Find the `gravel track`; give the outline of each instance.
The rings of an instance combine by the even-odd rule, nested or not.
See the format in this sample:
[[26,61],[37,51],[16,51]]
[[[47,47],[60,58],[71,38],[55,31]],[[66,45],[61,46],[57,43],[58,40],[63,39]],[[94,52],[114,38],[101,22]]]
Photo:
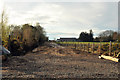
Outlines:
[[118,63],[107,60],[102,59],[98,59],[98,55],[85,53],[86,52],[79,52],[79,54],[60,54],[60,55],[55,52],[57,50],[56,48],[52,48],[48,47],[44,46],[46,47],[39,47],[40,50],[37,52],[33,52],[35,53],[30,52],[23,56],[15,56],[9,57],[7,61],[5,62],[3,62],[2,71],[2,77],[5,78],[117,78],[119,73],[118,70]]

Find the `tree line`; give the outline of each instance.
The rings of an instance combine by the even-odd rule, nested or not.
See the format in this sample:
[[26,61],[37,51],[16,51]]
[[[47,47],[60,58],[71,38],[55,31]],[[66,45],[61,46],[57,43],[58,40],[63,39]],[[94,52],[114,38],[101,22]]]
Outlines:
[[120,42],[120,34],[118,34],[118,32],[111,30],[107,30],[100,33],[99,33],[98,37],[93,38],[94,35],[92,30],[90,30],[89,33],[85,32],[81,32],[79,36],[78,40],[82,42],[110,42],[108,41],[116,42],[114,41],[119,42]]
[[91,31],[90,29],[90,33],[85,32],[81,32],[79,37],[78,40],[82,42],[93,42],[93,38],[94,40],[93,35],[92,29]]

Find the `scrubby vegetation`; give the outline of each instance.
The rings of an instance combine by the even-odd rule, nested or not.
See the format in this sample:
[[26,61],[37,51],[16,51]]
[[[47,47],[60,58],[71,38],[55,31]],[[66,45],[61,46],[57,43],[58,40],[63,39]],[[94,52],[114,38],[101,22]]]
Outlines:
[[47,37],[46,37],[44,29],[38,24],[37,24],[34,26],[27,24],[23,24],[25,25],[18,26],[14,26],[13,30],[11,30],[11,34],[10,32],[8,39],[6,39],[7,41],[6,43],[4,39],[3,43],[3,47],[4,46],[10,50],[13,55],[20,55],[20,54],[31,50],[40,45],[42,45],[46,40],[47,42]]
[[0,35],[1,37],[0,38],[2,38],[1,41],[3,46],[9,50],[11,50],[9,51],[13,54],[11,55],[19,55],[24,54],[24,53],[33,49],[38,46],[43,44],[46,40],[47,42],[48,37],[47,39],[46,34],[43,27],[41,27],[39,23],[35,23],[37,24],[35,25],[34,26],[29,24],[17,25],[9,25],[7,24],[8,20],[7,15],[6,16],[5,11],[2,12],[1,20],[0,24],[1,26],[0,30],[2,31],[0,34],[2,35]]

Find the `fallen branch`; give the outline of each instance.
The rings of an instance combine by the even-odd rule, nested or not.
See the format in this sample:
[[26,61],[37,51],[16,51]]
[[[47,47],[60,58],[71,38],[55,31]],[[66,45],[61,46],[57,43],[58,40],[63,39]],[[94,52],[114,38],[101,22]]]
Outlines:
[[117,62],[119,62],[119,58],[117,58],[110,56],[102,55],[98,57],[101,58],[111,60]]

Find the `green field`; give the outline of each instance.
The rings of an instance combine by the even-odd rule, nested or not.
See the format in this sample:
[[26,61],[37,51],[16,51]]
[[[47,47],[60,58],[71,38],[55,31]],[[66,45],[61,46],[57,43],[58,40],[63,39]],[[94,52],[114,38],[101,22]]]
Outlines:
[[[110,42],[57,42],[57,43],[62,44],[101,44],[99,43],[104,44],[110,44]],[[113,44],[120,44],[120,41],[119,43],[117,42],[111,42]]]

